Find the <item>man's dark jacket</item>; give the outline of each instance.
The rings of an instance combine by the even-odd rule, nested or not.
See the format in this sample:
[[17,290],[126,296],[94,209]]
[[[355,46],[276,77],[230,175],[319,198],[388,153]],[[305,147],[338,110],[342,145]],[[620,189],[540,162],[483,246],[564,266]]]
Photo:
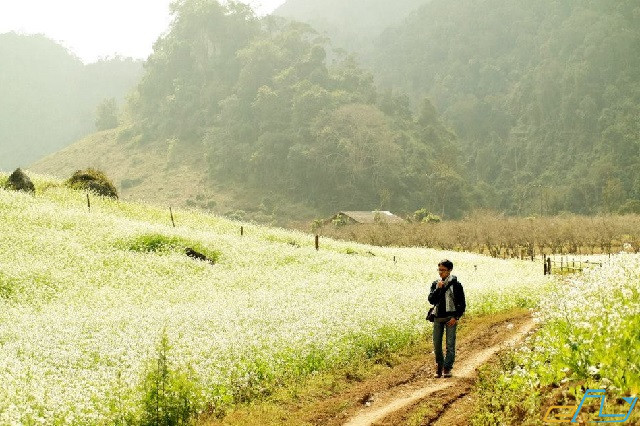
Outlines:
[[[459,319],[464,313],[466,309],[466,303],[464,291],[462,285],[455,276],[451,276],[450,281],[442,288],[438,288],[437,283],[441,280],[437,280],[432,283],[430,293],[428,297],[429,304],[430,303],[437,306],[436,313],[437,318],[453,317]],[[446,308],[445,293],[449,287],[451,286],[453,293],[453,300],[455,308],[455,311],[447,311]]]

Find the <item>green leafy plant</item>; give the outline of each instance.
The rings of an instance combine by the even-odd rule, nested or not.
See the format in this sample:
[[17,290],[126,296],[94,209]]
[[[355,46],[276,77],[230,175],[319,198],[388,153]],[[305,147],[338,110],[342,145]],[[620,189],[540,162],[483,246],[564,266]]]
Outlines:
[[144,391],[142,405],[143,411],[139,422],[140,426],[170,426],[191,424],[190,420],[200,407],[197,389],[194,379],[194,374],[191,370],[187,373],[175,369],[171,364],[169,357],[171,347],[165,330],[164,329],[157,347],[157,356],[149,362],[142,386]]

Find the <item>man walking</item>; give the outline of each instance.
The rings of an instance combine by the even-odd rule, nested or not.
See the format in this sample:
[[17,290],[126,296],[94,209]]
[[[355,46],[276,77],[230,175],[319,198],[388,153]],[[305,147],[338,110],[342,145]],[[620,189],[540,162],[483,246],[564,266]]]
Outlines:
[[[433,341],[436,363],[436,372],[435,377],[451,377],[451,372],[455,359],[455,346],[457,325],[466,308],[466,304],[464,292],[462,285],[455,276],[451,275],[453,264],[450,260],[445,259],[438,263],[438,271],[440,278],[432,283],[428,301],[435,306],[435,316],[433,332]],[[446,330],[446,355],[443,356],[442,341]]]

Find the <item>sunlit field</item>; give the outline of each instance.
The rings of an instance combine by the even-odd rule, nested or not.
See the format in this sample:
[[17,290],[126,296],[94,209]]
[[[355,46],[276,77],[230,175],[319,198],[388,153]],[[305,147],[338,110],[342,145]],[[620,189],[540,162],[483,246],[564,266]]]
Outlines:
[[[161,404],[176,405],[172,410],[192,415],[202,411],[221,412],[232,405],[268,394],[274,387],[302,379],[316,371],[327,370],[408,345],[425,336],[428,285],[436,276],[436,261],[448,256],[455,264],[454,272],[466,289],[469,315],[533,306],[551,286],[537,262],[506,261],[470,254],[406,248],[383,248],[322,239],[317,252],[311,235],[231,221],[194,211],[174,211],[176,227],[172,227],[168,209],[114,201],[93,196],[88,211],[85,193],[68,190],[52,179],[36,179],[37,196],[0,189],[0,406],[0,424],[106,424],[151,422]],[[220,255],[215,265],[187,257],[182,250],[187,245]],[[139,240],[149,237],[170,242],[151,249],[138,247]]]

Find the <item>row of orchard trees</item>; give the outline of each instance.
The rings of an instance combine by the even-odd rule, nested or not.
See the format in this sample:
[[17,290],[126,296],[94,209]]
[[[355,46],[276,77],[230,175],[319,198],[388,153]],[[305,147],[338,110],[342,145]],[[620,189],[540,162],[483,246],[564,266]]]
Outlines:
[[640,251],[640,215],[596,216],[592,217],[572,215],[549,217],[533,217],[525,218],[507,217],[488,212],[478,212],[461,220],[430,223],[409,223],[397,225],[355,225],[340,227],[329,225],[322,228],[319,232],[326,236],[357,241],[369,244],[396,246],[422,246],[450,250],[474,251],[491,255],[495,257],[526,257],[543,254],[603,254],[621,251]]
[[206,145],[211,176],[216,180],[278,193],[313,206],[323,212],[331,212],[337,209],[390,208],[413,210],[425,205],[446,204],[448,216],[461,215],[468,203],[467,184],[458,163],[459,153],[455,145],[455,136],[444,127],[431,103],[425,100],[417,113],[413,114],[407,98],[377,91],[370,75],[362,71],[351,57],[329,49],[328,41],[307,26],[272,17],[257,19],[248,7],[238,4],[223,5],[213,0],[181,0],[173,5],[174,20],[169,33],[158,41],[146,66],[146,73],[131,104],[137,130],[148,140],[176,140],[181,144],[200,143]]

